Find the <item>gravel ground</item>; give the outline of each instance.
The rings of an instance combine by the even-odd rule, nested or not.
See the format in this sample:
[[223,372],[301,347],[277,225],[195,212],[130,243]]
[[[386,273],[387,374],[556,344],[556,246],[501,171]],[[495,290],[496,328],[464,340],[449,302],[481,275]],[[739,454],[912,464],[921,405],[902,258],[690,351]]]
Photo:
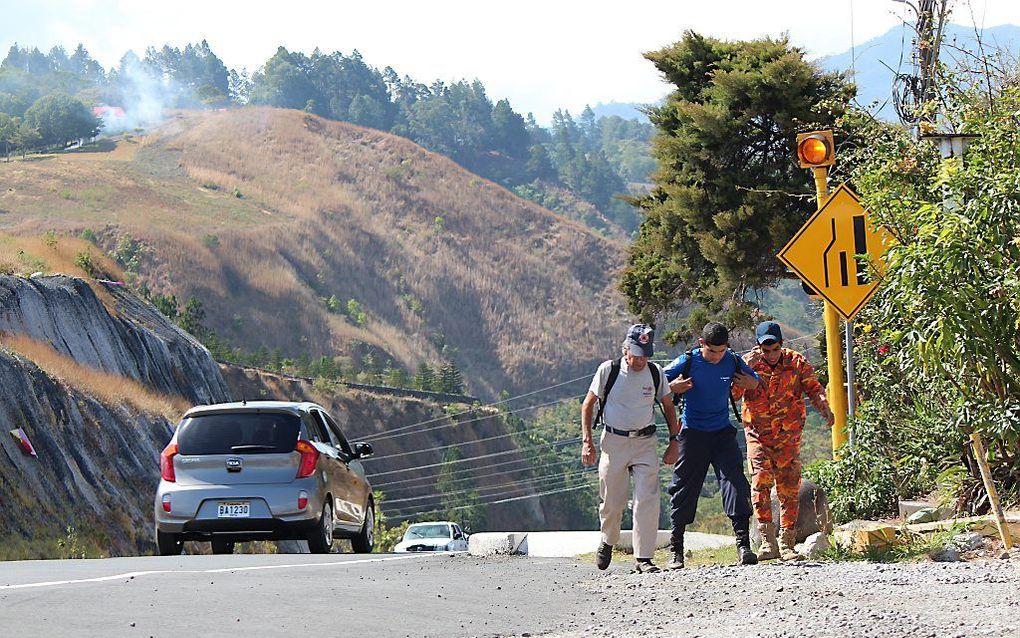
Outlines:
[[859,562],[768,564],[751,567],[711,566],[646,575],[628,573],[626,563],[577,586],[587,592],[588,609],[551,636],[563,637],[588,636],[645,637],[649,636],[798,638],[809,637],[869,638],[874,637],[1020,637],[1020,555],[1011,559],[948,563],[929,562],[881,564]]

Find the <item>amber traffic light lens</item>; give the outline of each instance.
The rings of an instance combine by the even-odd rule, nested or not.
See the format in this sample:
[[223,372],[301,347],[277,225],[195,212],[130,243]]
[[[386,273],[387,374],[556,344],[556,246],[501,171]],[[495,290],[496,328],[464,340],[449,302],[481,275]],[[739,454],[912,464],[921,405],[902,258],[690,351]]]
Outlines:
[[825,141],[816,137],[809,137],[801,142],[799,149],[799,154],[802,161],[808,164],[821,164],[827,160],[829,156],[829,148]]

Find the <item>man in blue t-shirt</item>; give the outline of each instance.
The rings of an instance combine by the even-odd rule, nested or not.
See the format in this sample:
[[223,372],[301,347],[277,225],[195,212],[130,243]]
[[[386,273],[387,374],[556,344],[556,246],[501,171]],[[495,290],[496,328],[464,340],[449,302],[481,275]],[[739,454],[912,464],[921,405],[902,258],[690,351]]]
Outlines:
[[698,347],[677,358],[663,370],[672,391],[685,396],[680,432],[672,436],[663,458],[664,464],[674,464],[674,477],[667,491],[670,495],[672,532],[671,545],[673,556],[668,569],[678,569],[684,566],[684,528],[695,520],[697,504],[709,466],[713,467],[719,480],[725,513],[731,519],[741,564],[756,564],[757,558],[750,548],[749,523],[752,512],[750,486],[743,470],[743,457],[737,443],[736,430],[730,420],[730,398],[732,385],[747,390],[757,388],[761,381],[757,374],[728,347],[729,335],[726,327],[716,322],[710,322],[704,327]]

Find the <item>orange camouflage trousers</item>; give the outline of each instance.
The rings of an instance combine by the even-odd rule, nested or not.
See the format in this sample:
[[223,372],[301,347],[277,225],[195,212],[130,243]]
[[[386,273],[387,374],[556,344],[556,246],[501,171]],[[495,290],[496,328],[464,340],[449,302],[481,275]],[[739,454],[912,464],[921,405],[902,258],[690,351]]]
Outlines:
[[752,471],[751,487],[752,491],[752,502],[757,520],[761,522],[772,522],[771,488],[775,485],[780,507],[780,528],[791,529],[795,527],[799,513],[799,494],[802,466],[800,455],[800,438],[780,443],[764,443],[757,437],[745,430],[748,456]]

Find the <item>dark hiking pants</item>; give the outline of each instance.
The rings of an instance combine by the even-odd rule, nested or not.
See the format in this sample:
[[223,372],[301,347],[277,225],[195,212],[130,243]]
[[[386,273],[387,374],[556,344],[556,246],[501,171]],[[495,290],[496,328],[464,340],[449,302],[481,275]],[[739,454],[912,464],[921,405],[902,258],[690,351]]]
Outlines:
[[698,501],[709,466],[713,467],[719,480],[725,514],[735,523],[745,528],[752,512],[750,486],[743,470],[743,456],[738,446],[735,427],[726,427],[716,431],[702,431],[684,427],[679,436],[679,458],[674,467],[673,478],[668,490],[671,507],[671,521],[674,532],[694,522]]

